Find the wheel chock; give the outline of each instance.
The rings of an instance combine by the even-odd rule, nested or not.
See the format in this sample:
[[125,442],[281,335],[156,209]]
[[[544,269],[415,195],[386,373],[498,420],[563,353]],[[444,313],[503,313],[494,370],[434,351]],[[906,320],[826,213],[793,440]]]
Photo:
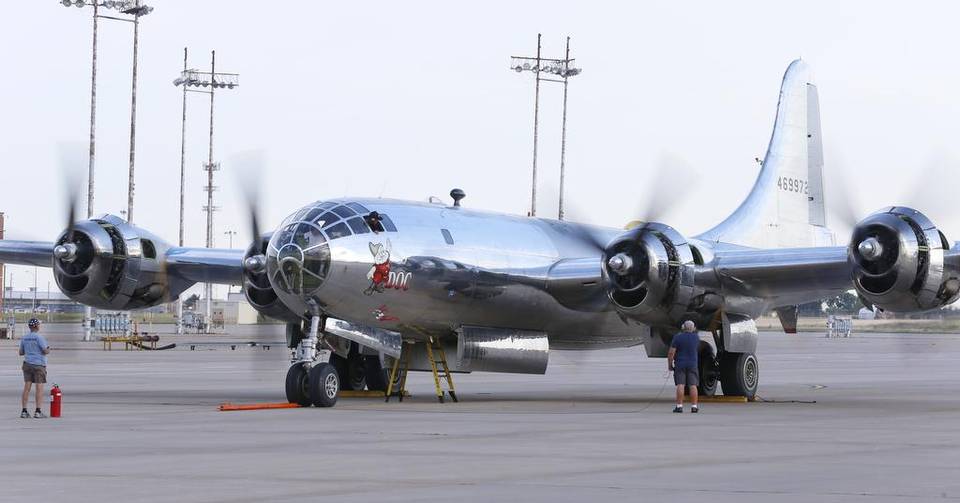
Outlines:
[[747,397],[743,396],[737,396],[720,395],[716,396],[700,396],[699,399],[700,402],[709,403],[745,403],[749,401]]
[[224,403],[220,404],[219,409],[221,411],[232,411],[255,410],[281,409],[299,408],[303,406],[295,403],[282,402],[280,403],[267,403],[245,404],[238,404]]

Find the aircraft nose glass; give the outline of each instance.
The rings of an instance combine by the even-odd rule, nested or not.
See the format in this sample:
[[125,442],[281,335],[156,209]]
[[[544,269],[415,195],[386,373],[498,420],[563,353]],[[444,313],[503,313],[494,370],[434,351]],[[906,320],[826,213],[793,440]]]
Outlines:
[[287,293],[297,295],[305,295],[317,290],[322,284],[330,267],[330,258],[329,249],[327,245],[318,246],[304,250],[295,243],[290,243],[281,246],[279,250],[268,250],[268,260],[271,280],[274,286]]
[[297,245],[289,244],[281,248],[277,258],[279,267],[278,268],[279,283],[283,289],[291,293],[303,293],[303,252]]

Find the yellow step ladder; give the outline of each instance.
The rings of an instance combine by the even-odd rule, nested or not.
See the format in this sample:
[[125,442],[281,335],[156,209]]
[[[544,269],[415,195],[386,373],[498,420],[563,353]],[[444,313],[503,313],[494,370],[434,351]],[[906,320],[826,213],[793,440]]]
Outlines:
[[[444,391],[441,385],[441,378],[446,379],[448,393],[453,402],[458,402],[452,377],[443,348],[435,337],[429,336],[425,345],[426,355],[431,367],[437,398],[440,403],[444,403]],[[397,380],[399,374],[398,390],[399,400],[402,402],[404,396],[411,354],[415,347],[416,341],[404,339],[400,357],[394,360],[391,370],[385,399],[387,403],[394,392],[394,384]]]

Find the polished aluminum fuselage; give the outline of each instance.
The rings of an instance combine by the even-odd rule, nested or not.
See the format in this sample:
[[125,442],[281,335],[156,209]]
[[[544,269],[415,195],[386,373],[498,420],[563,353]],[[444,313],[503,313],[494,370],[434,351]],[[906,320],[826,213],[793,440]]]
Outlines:
[[[595,275],[596,284],[583,287],[602,297],[600,274],[601,253],[564,232],[569,224],[543,219],[512,216],[441,205],[390,200],[352,200],[391,217],[398,232],[370,233],[350,236],[332,241],[330,274],[316,295],[330,316],[400,331],[411,336],[429,333],[451,333],[461,325],[472,325],[543,331],[548,333],[553,347],[630,345],[638,343],[642,325],[621,319],[612,308],[598,312],[583,312],[563,306],[548,290],[547,284],[557,263],[572,257],[586,257],[585,267]],[[389,288],[368,295],[364,293],[372,281],[367,276],[375,261],[369,248],[370,243],[388,245],[393,273],[410,274],[403,288]],[[615,229],[591,229],[600,240],[607,241],[622,231]],[[453,244],[448,244],[442,231],[448,232]]]
[[[323,285],[314,295],[329,316],[402,332],[407,335],[449,334],[464,325],[543,331],[549,335],[551,347],[561,349],[613,347],[639,344],[647,331],[647,323],[659,321],[623,316],[606,300],[601,271],[602,252],[577,237],[577,233],[590,232],[598,242],[606,243],[622,233],[622,229],[595,227],[547,219],[515,216],[444,205],[380,199],[347,199],[390,216],[398,231],[353,235],[331,241],[331,268]],[[773,307],[829,296],[850,283],[844,271],[829,277],[828,284],[789,284],[785,291],[732,291],[716,269],[727,257],[740,266],[751,260],[748,248],[691,240],[706,261],[702,264],[687,264],[698,275],[697,295],[709,290],[724,296],[728,309],[752,318]],[[403,286],[370,293],[368,274],[374,266],[371,244],[389,246],[391,270],[396,277],[404,277]],[[775,268],[754,271],[762,281],[775,281],[783,272]],[[770,262],[770,255],[755,258],[758,269]],[[578,303],[581,298],[602,300],[601,306]],[[838,255],[837,248],[824,249],[832,260]]]

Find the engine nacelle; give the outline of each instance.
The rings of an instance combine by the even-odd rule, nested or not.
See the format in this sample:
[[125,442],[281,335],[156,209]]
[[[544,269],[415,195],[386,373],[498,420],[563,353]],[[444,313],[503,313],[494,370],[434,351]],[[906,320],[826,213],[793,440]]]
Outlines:
[[118,310],[128,310],[150,307],[170,300],[180,293],[181,285],[170,285],[163,267],[163,257],[169,247],[167,243],[148,232],[136,227],[113,215],[107,215],[100,218],[77,222],[72,229],[63,232],[56,241],[53,269],[55,279],[62,292],[75,301],[101,309]]
[[694,255],[686,239],[672,227],[657,223],[647,223],[626,232],[611,242],[605,250],[603,261],[603,275],[608,288],[608,296],[619,311],[627,315],[645,317],[649,321],[676,323],[686,313],[694,290],[693,273]]
[[272,233],[264,235],[248,247],[244,256],[243,281],[243,291],[248,302],[259,312],[265,316],[290,322],[296,322],[301,319],[283,303],[271,284],[267,275],[266,258],[267,249]]
[[946,238],[925,215],[913,209],[905,207],[891,207],[868,216],[856,225],[848,250],[848,259],[851,265],[852,277],[856,290],[868,302],[883,310],[907,312],[935,309],[954,302],[960,295],[960,272],[945,266],[944,255],[950,246]]

